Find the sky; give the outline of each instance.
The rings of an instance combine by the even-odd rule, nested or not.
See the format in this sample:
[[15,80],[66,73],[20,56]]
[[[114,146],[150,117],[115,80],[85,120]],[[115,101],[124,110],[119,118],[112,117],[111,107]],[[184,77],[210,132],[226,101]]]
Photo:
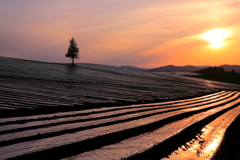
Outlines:
[[[150,68],[158,67],[168,65],[182,66],[187,65],[211,65],[216,66],[224,64],[240,65],[240,1],[238,0],[68,0],[0,0],[0,56],[58,63],[69,63],[70,61],[65,56],[69,45],[69,41],[73,36],[76,41],[80,51],[80,58],[74,61],[77,63],[92,63],[118,66],[125,65],[130,65],[139,67]],[[220,29],[228,31],[228,36],[222,41],[224,45],[220,47],[215,48],[211,46],[211,42],[203,38],[202,34],[215,29]]]

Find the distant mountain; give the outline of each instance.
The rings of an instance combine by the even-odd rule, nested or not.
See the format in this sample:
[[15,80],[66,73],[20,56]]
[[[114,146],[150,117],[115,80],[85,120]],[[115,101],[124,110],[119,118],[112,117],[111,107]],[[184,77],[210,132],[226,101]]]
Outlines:
[[230,72],[234,69],[235,72],[240,73],[240,65],[222,65],[218,67],[223,67],[225,71]]
[[[205,68],[212,67],[214,66],[203,65],[205,66],[195,66],[189,65],[185,66],[181,66],[167,65],[169,66],[164,66],[156,68],[148,69],[135,67],[133,66],[121,66],[122,68],[126,68],[130,69],[143,71],[150,72],[192,72]],[[216,67],[223,67],[225,71],[230,72],[234,69],[235,72],[240,73],[240,65],[221,65]]]
[[213,66],[207,65],[204,65],[200,66],[195,66],[201,69],[210,67],[214,67]]
[[135,67],[133,66],[121,66],[121,68],[126,68],[136,70],[143,71],[147,71],[149,69]]
[[151,69],[147,70],[147,72],[174,72],[172,71],[177,72],[191,72],[196,71],[200,69],[199,67],[191,66],[192,65],[185,66],[181,66],[167,65],[169,66],[165,66]]

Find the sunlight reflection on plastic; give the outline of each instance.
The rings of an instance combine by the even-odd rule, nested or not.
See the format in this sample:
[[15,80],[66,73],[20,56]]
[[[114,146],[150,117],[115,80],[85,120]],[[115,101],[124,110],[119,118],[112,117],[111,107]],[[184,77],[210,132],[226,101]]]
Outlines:
[[192,160],[209,160],[213,158],[224,136],[225,132],[228,127],[239,114],[240,112],[240,106],[238,106],[238,107],[229,111],[216,119],[201,130],[201,134],[198,134],[195,139],[192,139],[189,143],[188,141],[184,147],[184,145],[176,151],[172,152],[169,158],[164,158],[161,160],[187,160],[185,159]]
[[206,85],[211,88],[213,87],[212,83],[209,81],[207,81]]

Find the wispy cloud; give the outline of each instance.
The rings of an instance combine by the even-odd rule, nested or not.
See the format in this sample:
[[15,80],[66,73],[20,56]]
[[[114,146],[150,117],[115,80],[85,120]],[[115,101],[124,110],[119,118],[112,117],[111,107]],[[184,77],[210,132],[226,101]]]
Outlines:
[[[19,1],[15,0],[0,0],[0,17],[1,21],[0,28],[0,55],[22,58],[55,62],[67,62],[64,54],[67,49],[69,39],[73,37],[76,39],[81,52],[81,59],[77,62],[101,63],[115,65],[137,65],[143,67],[156,67],[162,65],[172,64],[181,65],[191,64],[196,65],[203,65],[211,63],[210,65],[219,65],[222,63],[227,63],[234,64],[239,63],[234,56],[240,51],[237,47],[233,48],[239,42],[240,28],[240,22],[239,17],[240,13],[238,0],[178,0],[166,1],[152,0],[148,1],[144,0],[113,0],[115,1],[104,0],[100,1],[96,0],[73,0],[69,1],[61,0],[23,0]],[[212,59],[212,54],[215,54],[216,50],[208,48],[206,41],[196,38],[199,34],[215,28],[222,28],[231,29],[232,35],[227,40],[229,45],[218,51],[222,56],[215,56],[218,60],[212,62],[200,59]],[[198,58],[203,54],[206,58]]]

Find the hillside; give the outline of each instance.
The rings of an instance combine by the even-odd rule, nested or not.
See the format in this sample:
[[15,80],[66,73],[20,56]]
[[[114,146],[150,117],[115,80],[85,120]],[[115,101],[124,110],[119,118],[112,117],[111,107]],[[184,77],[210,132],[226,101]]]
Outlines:
[[121,68],[126,68],[136,70],[143,71],[147,71],[149,69],[142,68],[131,66],[121,66]]
[[14,110],[17,108],[23,108],[27,109],[36,108],[47,108],[57,106],[70,106],[79,106],[80,110],[86,107],[98,107],[110,105],[114,105],[140,103],[171,100],[184,98],[201,95],[221,90],[233,90],[240,89],[240,87],[232,85],[209,81],[161,73],[149,73],[126,69],[125,68],[93,64],[79,64],[73,67],[69,64],[48,63],[9,58],[4,57],[0,57],[0,81],[1,79],[0,90],[1,110]]
[[64,159],[68,160],[77,159],[120,159],[125,160],[138,159],[186,159],[190,158],[195,159],[204,158],[229,159],[234,160],[239,158],[240,142],[239,134],[240,130],[240,86],[174,75],[165,72],[145,72],[104,65],[88,64],[80,64],[73,66],[66,64],[48,63],[0,57],[0,132],[0,160],[10,159],[23,160],[43,160]]
[[157,68],[155,68],[147,70],[149,72],[174,72],[172,71],[177,72],[192,72],[198,70],[199,70],[199,68],[194,66],[189,65],[187,66],[180,66],[168,65],[170,66],[165,66]]

